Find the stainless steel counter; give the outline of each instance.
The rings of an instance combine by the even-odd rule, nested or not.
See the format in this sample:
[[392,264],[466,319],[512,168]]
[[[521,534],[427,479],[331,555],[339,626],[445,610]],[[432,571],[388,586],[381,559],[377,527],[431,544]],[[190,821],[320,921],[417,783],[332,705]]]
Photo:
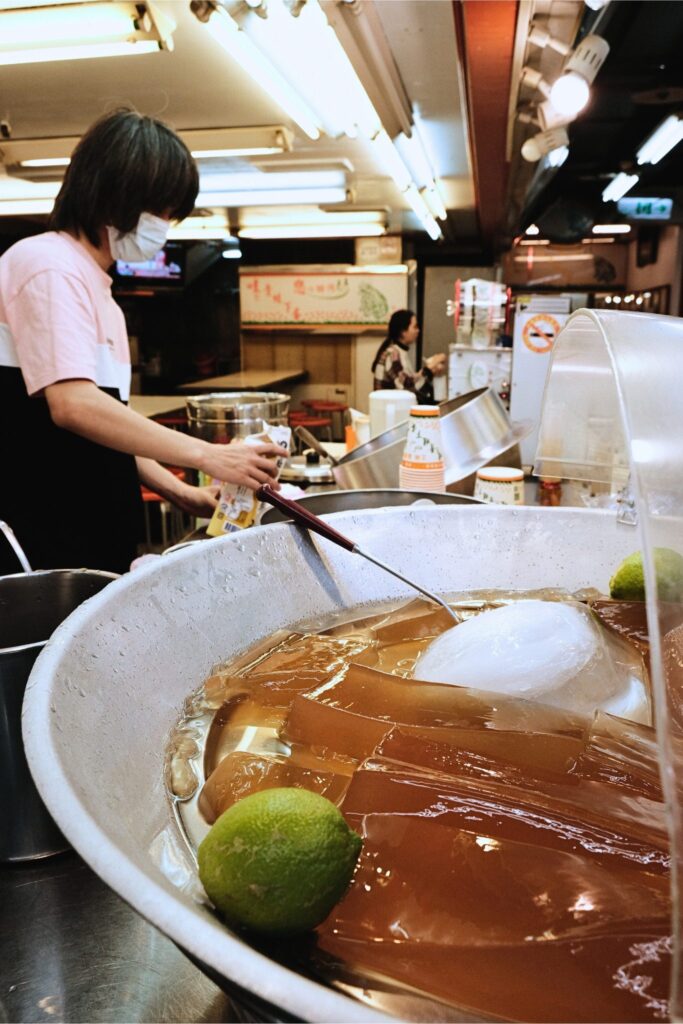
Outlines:
[[0,869],[0,1022],[74,1022],[132,1022],[169,1022],[232,1022],[244,1019],[240,1010],[165,937],[121,900],[73,851],[44,860]]

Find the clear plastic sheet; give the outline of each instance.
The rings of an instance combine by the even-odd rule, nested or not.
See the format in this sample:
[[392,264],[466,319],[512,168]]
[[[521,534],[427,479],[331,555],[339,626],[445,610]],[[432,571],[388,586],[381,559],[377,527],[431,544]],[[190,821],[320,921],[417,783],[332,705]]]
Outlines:
[[668,824],[672,848],[673,929],[675,945],[671,1000],[671,1019],[683,1020],[683,771],[683,583],[658,595],[654,555],[657,547],[683,553],[683,319],[603,310],[580,310],[571,317],[556,342],[546,381],[535,470],[538,475],[608,483],[611,493],[623,499],[615,504],[615,514],[628,521],[617,509],[631,504],[634,513],[633,550],[643,551],[657,733],[662,782],[669,809]]

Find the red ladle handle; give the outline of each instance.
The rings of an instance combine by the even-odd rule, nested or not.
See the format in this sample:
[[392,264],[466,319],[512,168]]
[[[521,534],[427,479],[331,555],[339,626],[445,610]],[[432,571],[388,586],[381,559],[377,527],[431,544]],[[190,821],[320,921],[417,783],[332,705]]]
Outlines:
[[263,485],[256,492],[256,496],[259,500],[267,502],[280,510],[297,523],[351,552],[355,551],[357,546],[354,542],[337,531],[295,501],[283,497],[267,485]]

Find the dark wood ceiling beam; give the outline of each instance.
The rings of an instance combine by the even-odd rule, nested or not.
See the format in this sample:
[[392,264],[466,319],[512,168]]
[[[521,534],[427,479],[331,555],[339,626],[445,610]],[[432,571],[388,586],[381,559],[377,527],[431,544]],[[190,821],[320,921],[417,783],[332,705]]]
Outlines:
[[493,251],[504,220],[509,165],[506,159],[506,144],[509,98],[518,5],[517,0],[453,0],[459,53],[465,77],[467,112],[477,213],[483,245]]

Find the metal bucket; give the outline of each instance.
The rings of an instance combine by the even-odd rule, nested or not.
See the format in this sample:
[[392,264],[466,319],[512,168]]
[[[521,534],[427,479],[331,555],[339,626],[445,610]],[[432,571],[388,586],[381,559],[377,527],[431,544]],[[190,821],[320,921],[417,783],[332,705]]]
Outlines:
[[[420,505],[469,504],[480,504],[479,499],[458,494],[403,490],[398,489],[347,490],[308,494],[297,498],[297,502],[302,505],[309,511],[317,516],[356,510]],[[269,508],[261,518],[261,526],[290,520],[277,508]]]
[[27,681],[34,663],[53,631],[79,605],[117,577],[112,573],[84,570],[48,570],[40,572],[0,577],[0,778],[0,817],[4,823],[0,833],[0,862],[24,861],[44,857],[68,848],[68,843],[50,817],[35,788],[27,764],[21,736],[21,710]]
[[[276,1003],[294,1019],[314,1021],[396,1021],[389,993],[379,985],[333,990],[281,965],[223,926],[188,890],[176,887],[160,860],[161,840],[177,835],[177,850],[184,850],[164,788],[164,750],[187,697],[216,666],[281,629],[318,628],[338,614],[367,613],[374,603],[413,597],[407,587],[362,559],[322,540],[309,538],[288,524],[253,529],[175,552],[129,575],[73,613],[34,667],[24,712],[24,736],[32,770],[48,807],[78,852],[124,899],[210,970],[242,985],[257,1002]],[[475,504],[341,513],[330,522],[367,550],[442,593],[473,589],[563,586],[570,590],[592,587],[605,591],[614,568],[634,547],[633,529],[618,523],[614,513],[585,509],[539,508]],[[465,1009],[444,1019],[474,1020],[472,1011]],[[271,1019],[264,1007],[259,1020]],[[409,1019],[419,1020],[417,1005]]]
[[228,443],[236,438],[241,438],[263,431],[264,423],[286,424],[290,395],[274,392],[216,392],[203,395],[190,396],[186,400],[186,411],[190,434],[212,443]]
[[[520,466],[518,442],[530,432],[533,423],[529,420],[511,423],[503,403],[492,388],[481,388],[440,404],[440,418],[447,487],[457,485],[459,491],[472,493],[473,486],[473,473],[504,453],[508,464]],[[370,488],[397,488],[399,481],[399,469],[408,429],[407,419],[345,455],[332,470],[338,486],[345,489]],[[471,485],[459,486],[470,477]]]

